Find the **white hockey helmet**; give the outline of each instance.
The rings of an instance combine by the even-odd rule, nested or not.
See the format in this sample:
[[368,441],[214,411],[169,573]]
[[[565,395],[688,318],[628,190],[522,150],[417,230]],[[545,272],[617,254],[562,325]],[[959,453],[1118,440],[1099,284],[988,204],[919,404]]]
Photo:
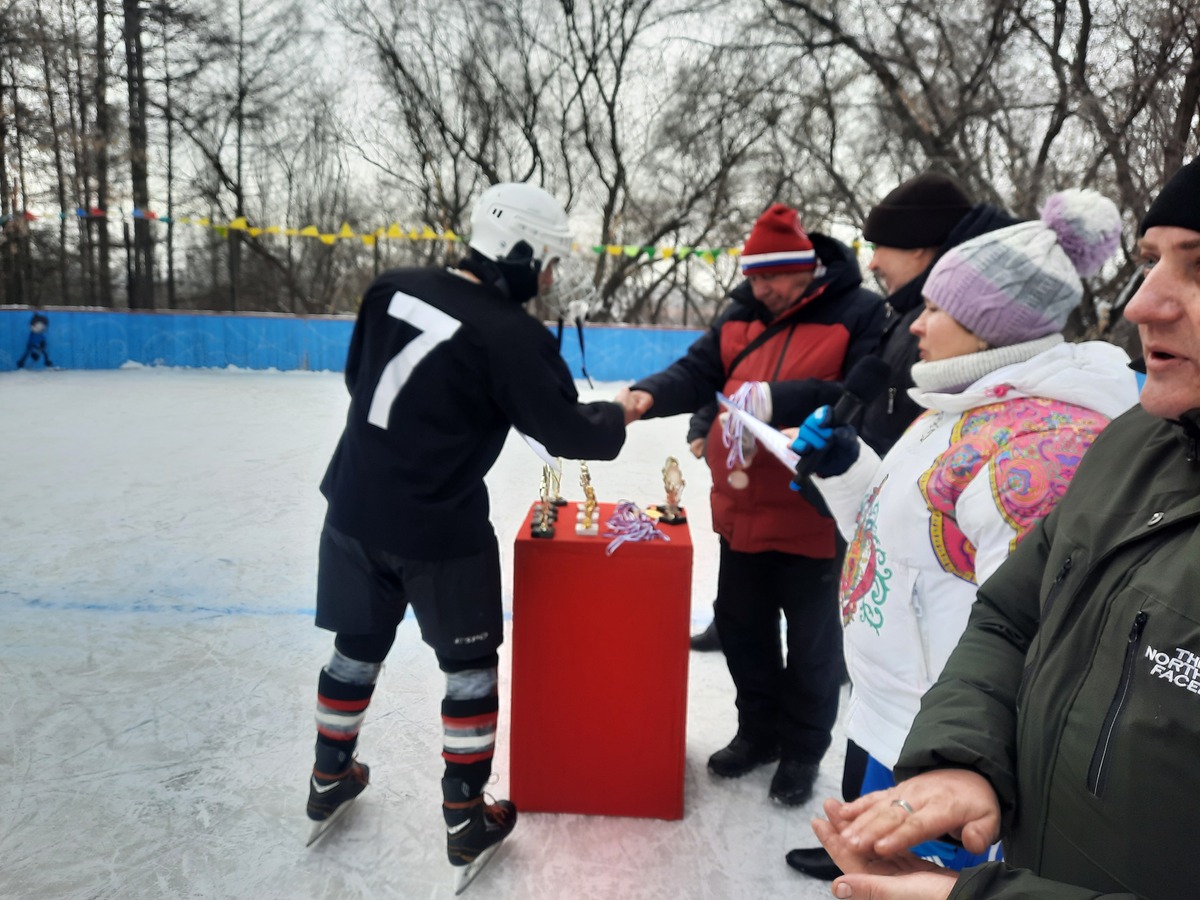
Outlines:
[[472,213],[469,246],[491,260],[504,260],[518,242],[524,241],[532,248],[533,258],[544,267],[552,258],[565,259],[571,251],[572,238],[565,210],[553,197],[541,188],[526,183],[502,183],[490,186],[479,198]]

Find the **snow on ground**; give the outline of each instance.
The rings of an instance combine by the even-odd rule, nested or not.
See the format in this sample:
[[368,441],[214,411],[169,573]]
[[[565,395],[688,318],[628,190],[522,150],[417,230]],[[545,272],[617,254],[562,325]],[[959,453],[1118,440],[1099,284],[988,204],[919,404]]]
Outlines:
[[[316,676],[331,651],[330,636],[311,624],[317,541],[325,504],[316,488],[341,428],[347,397],[337,374],[129,368],[115,371],[0,373],[0,425],[4,462],[0,494],[0,671],[6,695],[0,710],[0,896],[18,898],[439,898],[453,895],[440,810],[440,673],[411,620],[402,625],[364,726],[359,752],[372,767],[372,785],[335,831],[310,849],[304,846]],[[839,730],[823,765],[816,801],[790,811],[767,802],[770,766],[732,783],[709,776],[705,760],[732,737],[736,725],[732,686],[721,655],[693,653],[690,659],[685,815],[682,821],[552,814],[524,814],[511,840],[467,893],[478,898],[825,898],[830,889],[785,867],[786,849],[813,843],[809,821],[839,788],[844,738]],[[668,455],[680,460],[695,550],[693,628],[708,624],[716,575],[716,545],[708,516],[708,470],[686,452],[686,417],[636,423],[619,461],[589,464],[599,500],[662,501],[661,467]],[[513,538],[538,490],[541,462],[513,435],[489,479],[510,611]],[[493,794],[507,796],[508,644],[501,650],[501,728]],[[610,399],[618,385],[581,386],[585,399]],[[562,487],[570,500],[575,482],[569,462]]]

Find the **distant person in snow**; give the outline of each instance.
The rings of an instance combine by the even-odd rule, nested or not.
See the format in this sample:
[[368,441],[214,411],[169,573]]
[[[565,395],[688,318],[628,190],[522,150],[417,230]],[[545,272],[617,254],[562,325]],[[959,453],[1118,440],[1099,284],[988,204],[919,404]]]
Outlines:
[[35,312],[31,317],[27,342],[24,352],[16,364],[17,368],[23,368],[29,358],[34,361],[43,360],[45,368],[52,368],[53,364],[49,357],[47,343],[48,317],[43,314]]

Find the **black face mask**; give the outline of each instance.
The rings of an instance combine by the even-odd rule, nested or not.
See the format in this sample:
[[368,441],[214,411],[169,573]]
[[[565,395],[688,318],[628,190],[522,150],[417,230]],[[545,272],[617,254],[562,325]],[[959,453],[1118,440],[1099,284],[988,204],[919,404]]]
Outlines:
[[495,289],[504,296],[522,304],[539,294],[538,280],[541,270],[541,261],[533,259],[531,246],[520,240],[504,259],[491,260],[472,248],[459,266],[477,277],[485,284]]

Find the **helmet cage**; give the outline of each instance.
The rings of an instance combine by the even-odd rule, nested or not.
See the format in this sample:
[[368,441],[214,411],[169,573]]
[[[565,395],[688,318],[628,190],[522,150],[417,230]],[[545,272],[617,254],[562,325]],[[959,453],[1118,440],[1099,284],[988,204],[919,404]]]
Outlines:
[[589,267],[576,256],[566,256],[559,259],[554,265],[552,283],[543,295],[543,299],[548,306],[558,311],[561,316],[570,321],[585,319],[590,311],[599,299],[599,295],[593,283]]

